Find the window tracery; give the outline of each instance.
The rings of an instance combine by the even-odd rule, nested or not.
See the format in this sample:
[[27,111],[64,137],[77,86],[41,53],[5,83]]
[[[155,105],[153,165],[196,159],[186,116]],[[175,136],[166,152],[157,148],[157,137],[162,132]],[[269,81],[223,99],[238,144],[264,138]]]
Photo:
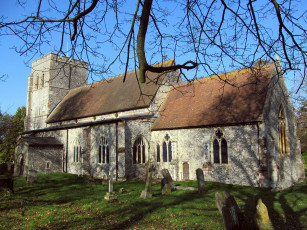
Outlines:
[[145,163],[146,159],[145,146],[145,144],[142,137],[138,137],[135,141],[133,147],[133,164],[140,163],[138,164]]
[[215,136],[213,142],[213,163],[218,164],[228,164],[228,151],[227,142],[225,138],[224,139],[224,135],[220,129],[219,129],[215,132]]
[[78,139],[75,139],[74,144],[73,160],[73,162],[81,162],[81,146]]
[[103,135],[100,140],[99,148],[98,159],[98,163],[109,164],[110,160],[109,146],[107,140]]

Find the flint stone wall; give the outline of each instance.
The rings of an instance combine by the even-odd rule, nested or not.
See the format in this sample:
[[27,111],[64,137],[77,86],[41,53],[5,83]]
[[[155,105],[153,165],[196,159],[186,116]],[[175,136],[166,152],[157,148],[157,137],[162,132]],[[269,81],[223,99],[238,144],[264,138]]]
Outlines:
[[[197,168],[205,169],[206,165],[211,164],[210,170],[208,171],[204,170],[205,181],[215,181],[225,183],[248,185],[256,186],[258,177],[258,133],[256,125],[243,125],[241,126],[237,126],[219,127],[223,134],[227,142],[228,154],[228,164],[213,164],[213,141],[215,137],[215,131],[219,128],[205,128],[185,129],[162,131],[152,131],[152,144],[155,144],[151,148],[151,156],[156,163],[158,171],[164,168],[168,169],[174,180],[183,180],[183,165],[186,161],[189,165],[189,179],[196,180],[196,176],[195,172]],[[175,144],[172,145],[173,158],[172,162],[156,162],[156,145],[159,144],[161,145],[166,134],[170,135],[170,141]],[[162,177],[158,173],[157,177]],[[161,157],[163,153],[160,151]]]

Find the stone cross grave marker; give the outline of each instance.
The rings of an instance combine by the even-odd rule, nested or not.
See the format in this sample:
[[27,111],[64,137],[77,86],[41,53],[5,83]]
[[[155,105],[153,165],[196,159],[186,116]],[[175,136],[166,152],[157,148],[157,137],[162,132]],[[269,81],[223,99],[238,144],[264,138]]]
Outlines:
[[115,194],[113,190],[113,175],[112,172],[109,176],[109,189],[107,193],[104,197],[104,199],[109,201],[116,200],[117,200],[117,196]]
[[206,191],[205,186],[204,174],[202,169],[198,168],[196,171],[197,180],[198,184],[198,193],[201,194],[205,194]]
[[153,162],[149,162],[147,171],[147,175],[145,188],[142,192],[140,196],[140,198],[147,199],[147,198],[151,198],[152,196],[151,189],[152,173],[154,172],[155,168],[155,166],[151,163]]
[[165,178],[166,178],[168,182],[171,187],[171,189],[175,190],[176,188],[176,186],[175,186],[172,178],[168,170],[169,169],[162,169],[162,172],[161,170],[164,179]]

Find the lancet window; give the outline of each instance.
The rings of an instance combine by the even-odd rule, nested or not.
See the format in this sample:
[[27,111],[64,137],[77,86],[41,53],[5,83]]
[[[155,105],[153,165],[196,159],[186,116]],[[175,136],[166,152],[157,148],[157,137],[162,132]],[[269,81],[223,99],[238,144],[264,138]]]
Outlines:
[[222,133],[220,129],[216,130],[214,139],[213,140],[213,163],[218,164],[228,164],[228,153],[227,142],[225,138],[224,139],[224,134]]

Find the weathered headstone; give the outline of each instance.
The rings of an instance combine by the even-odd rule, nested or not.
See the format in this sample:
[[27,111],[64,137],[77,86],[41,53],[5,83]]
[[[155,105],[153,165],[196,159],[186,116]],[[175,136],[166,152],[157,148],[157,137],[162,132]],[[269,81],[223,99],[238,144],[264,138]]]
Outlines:
[[169,169],[162,169],[162,172],[161,170],[164,179],[165,178],[166,178],[172,189],[172,190],[176,190],[176,186],[175,186],[172,178],[168,170]]
[[155,170],[155,166],[150,162],[149,162],[147,171],[147,175],[145,188],[142,192],[140,196],[140,198],[141,198],[145,199],[150,198],[152,197],[151,188],[152,174],[154,171]]
[[231,196],[229,192],[225,191],[224,190],[224,194],[216,193],[216,202],[217,206],[223,217],[224,223],[225,228],[228,230],[237,230],[244,229],[246,225],[245,226],[245,221],[243,213],[242,213],[237,204],[233,196]]
[[37,176],[38,172],[36,170],[32,169],[31,168],[28,172],[26,179],[28,183],[33,183],[37,182]]
[[121,194],[127,193],[127,190],[124,188],[120,188],[119,191],[120,195]]
[[161,180],[161,191],[162,195],[169,194],[171,194],[171,190],[172,190],[171,186],[167,180],[168,179],[164,178]]
[[198,184],[198,193],[200,194],[204,194],[206,192],[205,185],[204,174],[202,169],[198,168],[196,171],[197,180]]
[[104,195],[104,199],[110,201],[117,200],[117,196],[115,194],[113,190],[113,176],[112,174],[108,175],[110,176],[109,181],[109,190],[105,196]]
[[264,230],[270,230],[274,229],[272,225],[271,221],[269,217],[267,208],[264,204],[260,198],[257,203],[256,210],[256,219],[259,229]]

